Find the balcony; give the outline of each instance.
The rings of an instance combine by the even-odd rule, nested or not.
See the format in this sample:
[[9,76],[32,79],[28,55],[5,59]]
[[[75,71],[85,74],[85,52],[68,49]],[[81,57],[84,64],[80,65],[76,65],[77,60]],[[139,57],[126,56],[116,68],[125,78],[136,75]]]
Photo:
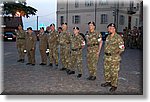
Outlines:
[[135,14],[137,10],[137,8],[135,7],[131,7],[127,8],[127,13],[131,15]]

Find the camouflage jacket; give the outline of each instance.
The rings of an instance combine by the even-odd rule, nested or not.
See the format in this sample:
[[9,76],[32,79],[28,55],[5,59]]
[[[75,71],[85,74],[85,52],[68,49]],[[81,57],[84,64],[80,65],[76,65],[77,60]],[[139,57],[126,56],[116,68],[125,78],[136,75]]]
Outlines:
[[84,41],[83,37],[79,34],[77,36],[73,35],[71,38],[71,49],[74,50],[78,50],[82,49]]
[[47,48],[47,35],[45,33],[41,34],[40,32],[39,37],[39,49],[43,49],[46,50]]
[[48,43],[49,47],[57,46],[59,41],[59,35],[57,31],[52,32],[51,30],[50,34],[49,32],[47,36],[48,36]]
[[26,48],[27,50],[31,50],[33,47],[35,49],[36,48],[36,44],[37,38],[35,33],[32,33],[30,36],[27,32],[26,41]]
[[66,32],[61,32],[59,38],[59,42],[60,46],[69,47],[70,47],[71,39],[71,34],[69,32],[65,31]]
[[27,33],[23,30],[21,31],[17,30],[19,31],[16,31],[16,40],[17,42],[25,40],[26,34]]
[[99,45],[99,43],[102,39],[102,37],[101,33],[98,33],[94,31],[95,32],[90,32],[86,34],[86,38],[88,47],[93,47],[91,46]]
[[106,39],[104,51],[105,53],[109,53],[113,55],[119,54],[124,51],[124,42],[120,35],[118,35],[117,33],[115,34],[114,35],[111,39],[111,35],[108,35]]

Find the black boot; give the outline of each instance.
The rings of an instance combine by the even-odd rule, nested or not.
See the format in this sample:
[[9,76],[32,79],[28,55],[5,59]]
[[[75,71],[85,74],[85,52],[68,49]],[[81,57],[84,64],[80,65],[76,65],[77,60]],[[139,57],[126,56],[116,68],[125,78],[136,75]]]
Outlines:
[[111,87],[111,82],[105,82],[107,83],[102,83],[101,86],[104,87]]
[[83,75],[81,74],[79,74],[78,73],[77,78],[79,78]]
[[50,63],[49,66],[52,66],[54,64]]
[[117,88],[118,87],[112,86],[109,90],[110,92],[114,92]]
[[75,71],[69,71],[68,73],[69,75],[74,74],[75,74]]
[[26,63],[26,65],[30,65],[32,63]]
[[91,76],[93,77],[89,80],[95,80],[96,78],[96,76]]
[[21,62],[22,60],[23,59],[19,59],[18,61],[17,59],[17,62]]
[[86,79],[88,80],[92,80],[90,79],[94,76],[90,76]]
[[60,71],[63,71],[67,69],[63,67],[63,68],[60,69]]

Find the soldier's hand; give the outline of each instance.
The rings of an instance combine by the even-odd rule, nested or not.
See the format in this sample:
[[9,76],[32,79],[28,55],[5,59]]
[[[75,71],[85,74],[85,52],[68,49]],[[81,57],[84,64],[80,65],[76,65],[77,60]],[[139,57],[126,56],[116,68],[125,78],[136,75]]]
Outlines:
[[31,49],[34,50],[34,48]]
[[97,52],[97,59],[99,56],[99,52]]

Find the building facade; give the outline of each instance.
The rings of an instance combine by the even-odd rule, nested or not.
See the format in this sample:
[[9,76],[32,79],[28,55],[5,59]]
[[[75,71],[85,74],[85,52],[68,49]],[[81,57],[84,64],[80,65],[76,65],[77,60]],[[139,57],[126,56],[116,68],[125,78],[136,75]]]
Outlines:
[[62,21],[63,22],[67,22],[69,31],[72,31],[72,29],[74,26],[78,26],[79,27],[81,32],[84,33],[88,30],[88,22],[90,21],[94,21],[96,24],[96,30],[100,32],[106,32],[107,30],[107,25],[110,23],[115,23],[117,27],[118,32],[122,32],[125,27],[127,27],[132,30],[133,26],[137,26],[137,27],[141,26],[139,20],[140,22],[140,4],[142,1],[140,0],[128,1],[117,0],[119,1],[106,0],[57,0],[57,27],[61,26]]

